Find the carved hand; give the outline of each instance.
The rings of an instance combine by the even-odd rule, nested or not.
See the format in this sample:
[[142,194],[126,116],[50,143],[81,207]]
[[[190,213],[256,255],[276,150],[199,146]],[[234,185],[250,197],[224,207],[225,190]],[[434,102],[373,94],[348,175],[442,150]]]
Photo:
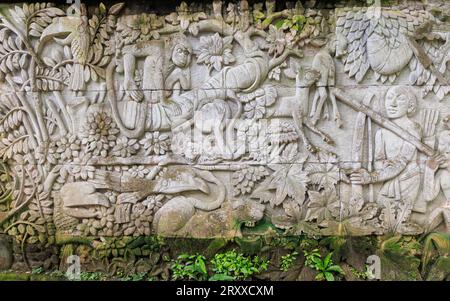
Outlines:
[[448,163],[444,155],[438,154],[436,155],[431,157],[427,160],[426,164],[428,168],[435,172],[438,168],[446,168],[448,164]]
[[372,182],[372,178],[370,174],[367,170],[363,169],[359,169],[357,170],[352,172],[350,176],[350,180],[352,184],[356,184],[361,185],[368,184]]

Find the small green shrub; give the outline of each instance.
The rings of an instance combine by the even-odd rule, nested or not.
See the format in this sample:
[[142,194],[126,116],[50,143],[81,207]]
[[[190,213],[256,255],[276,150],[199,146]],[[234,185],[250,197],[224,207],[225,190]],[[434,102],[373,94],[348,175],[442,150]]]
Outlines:
[[304,250],[305,260],[305,264],[311,268],[315,269],[319,272],[316,276],[315,279],[320,281],[324,280],[329,281],[335,281],[335,275],[344,275],[343,271],[340,266],[333,264],[333,260],[331,258],[333,253],[329,253],[323,260],[321,255],[318,251],[318,249],[315,249],[310,252]]
[[176,259],[171,267],[173,273],[171,278],[174,280],[207,280],[208,276],[208,273],[206,268],[205,257],[201,255],[194,255],[182,254]]
[[142,273],[133,274],[125,276],[126,277],[121,278],[122,281],[142,281],[146,280],[147,273],[145,272],[140,272]]
[[293,252],[288,254],[281,257],[281,270],[284,270],[282,271],[287,272],[297,258],[298,254],[299,253],[295,251]]
[[228,252],[216,254],[211,261],[212,269],[215,274],[225,278],[225,276],[231,277],[235,280],[239,280],[246,279],[255,274],[267,270],[269,261],[261,259],[259,256],[247,257],[242,254],[238,254],[234,249]]
[[40,267],[36,267],[32,268],[31,274],[32,273],[34,275],[42,274],[44,271],[43,267],[39,266]]
[[83,281],[99,281],[104,280],[108,277],[103,273],[101,272],[81,272],[80,275],[80,280]]

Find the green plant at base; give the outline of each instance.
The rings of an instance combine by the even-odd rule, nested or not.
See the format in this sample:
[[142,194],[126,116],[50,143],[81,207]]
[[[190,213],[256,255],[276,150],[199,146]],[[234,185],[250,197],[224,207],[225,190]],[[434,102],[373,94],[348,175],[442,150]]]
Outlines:
[[205,261],[205,257],[197,254],[195,255],[182,254],[176,259],[171,267],[173,273],[171,278],[174,280],[207,280],[208,276]]
[[366,280],[370,277],[368,276],[372,273],[368,270],[368,266],[365,266],[365,270],[363,271],[359,271],[356,269],[352,267],[350,267],[350,270],[354,276],[360,279]]
[[287,272],[292,265],[295,260],[296,260],[299,253],[295,251],[291,253],[283,256],[281,258],[281,270],[284,270],[282,271]]
[[209,281],[231,281],[235,280],[235,277],[226,275],[224,274],[216,274],[209,278]]
[[428,265],[431,259],[437,252],[439,256],[445,256],[450,254],[450,233],[439,233],[435,232],[429,234],[425,239],[423,243],[422,262],[422,271],[424,271]]
[[142,273],[133,274],[125,276],[126,277],[121,278],[121,281],[142,281],[146,280],[147,273],[145,272],[140,272]]
[[[226,276],[231,277],[235,280],[239,280],[246,279],[255,274],[267,270],[269,261],[268,260],[264,260],[258,256],[254,256],[253,258],[244,256],[243,254],[239,254],[234,250],[232,250],[224,253],[216,254],[211,261],[212,266],[212,270],[218,275],[222,275],[223,279]],[[230,280],[232,278],[227,278]]]
[[103,273],[101,272],[81,272],[80,275],[80,280],[83,281],[99,281],[104,280],[108,277]]
[[31,272],[34,275],[42,274],[44,271],[42,267],[40,266],[38,267],[34,267]]
[[305,260],[306,265],[320,272],[316,275],[315,279],[320,281],[324,280],[329,281],[335,281],[335,274],[340,275],[344,275],[343,271],[339,265],[334,265],[331,258],[333,253],[329,253],[322,261],[322,257],[318,251],[318,249],[314,249],[312,252],[304,251],[306,262]]

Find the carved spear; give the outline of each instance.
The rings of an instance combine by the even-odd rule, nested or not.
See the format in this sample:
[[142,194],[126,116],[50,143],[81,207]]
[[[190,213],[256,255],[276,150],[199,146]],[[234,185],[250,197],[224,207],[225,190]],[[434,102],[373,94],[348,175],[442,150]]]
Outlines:
[[342,90],[335,88],[330,92],[335,95],[337,99],[359,112],[362,112],[368,116],[376,123],[380,126],[390,131],[395,134],[399,137],[412,144],[420,151],[424,153],[428,156],[432,156],[435,154],[435,150],[421,141],[421,140],[407,131],[380,114],[374,111],[370,108],[361,103],[354,101],[346,94]]

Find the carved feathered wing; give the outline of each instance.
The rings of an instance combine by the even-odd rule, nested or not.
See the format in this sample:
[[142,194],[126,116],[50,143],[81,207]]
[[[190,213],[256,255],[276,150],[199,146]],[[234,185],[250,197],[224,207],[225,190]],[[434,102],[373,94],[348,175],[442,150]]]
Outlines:
[[434,20],[433,16],[425,10],[417,10],[414,8],[397,9],[391,8],[349,8],[339,9],[336,13],[336,32],[346,38],[348,44],[347,53],[342,59],[344,64],[344,69],[350,77],[354,77],[357,82],[361,82],[369,69],[373,70],[377,78],[384,82],[389,79],[392,83],[398,74],[409,62],[413,56],[413,52],[408,42],[407,37],[412,35],[419,29],[425,26],[429,21]]
[[[450,93],[450,84],[446,76],[448,72],[448,63],[450,60],[450,34],[438,34],[430,35],[427,39],[423,39],[419,42],[426,54],[432,62],[432,66],[425,66],[414,56],[409,65],[411,72],[409,78],[411,84],[423,86],[422,95],[424,97],[432,91],[436,95],[439,100],[443,100],[446,94]],[[439,75],[435,76],[438,71],[444,78],[443,80],[438,78]],[[434,71],[430,69],[434,66]]]

